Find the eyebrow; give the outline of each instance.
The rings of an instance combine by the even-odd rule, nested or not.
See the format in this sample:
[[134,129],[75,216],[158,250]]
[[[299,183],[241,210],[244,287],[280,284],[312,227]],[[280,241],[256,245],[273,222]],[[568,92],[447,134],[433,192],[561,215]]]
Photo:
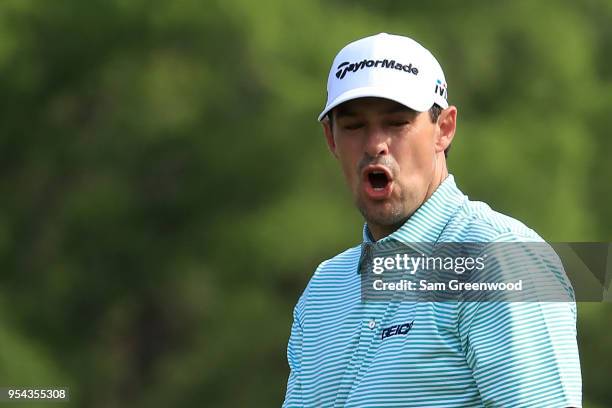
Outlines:
[[346,108],[341,107],[337,107],[335,110],[335,114],[336,118],[348,117],[357,115],[356,113]]
[[383,113],[387,114],[400,113],[404,113],[417,114],[417,112],[413,109],[406,106],[401,105],[397,105],[392,108],[385,111]]

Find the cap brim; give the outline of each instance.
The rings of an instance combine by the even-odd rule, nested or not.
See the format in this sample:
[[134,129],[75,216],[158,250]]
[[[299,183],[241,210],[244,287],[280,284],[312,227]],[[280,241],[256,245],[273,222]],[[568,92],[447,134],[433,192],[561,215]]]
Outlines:
[[381,90],[380,87],[363,87],[349,90],[341,94],[328,104],[318,117],[320,122],[327,114],[331,110],[341,104],[350,100],[366,97],[377,97],[391,100],[401,104],[419,112],[423,112],[428,110],[433,106],[434,102],[433,97],[428,99],[427,98],[417,97],[414,93],[404,92],[394,92],[388,89]]

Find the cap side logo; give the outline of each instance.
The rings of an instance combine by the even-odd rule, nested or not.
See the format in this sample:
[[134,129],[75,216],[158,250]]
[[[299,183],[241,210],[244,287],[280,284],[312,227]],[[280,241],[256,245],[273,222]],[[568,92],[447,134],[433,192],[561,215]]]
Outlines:
[[361,61],[352,63],[347,61],[341,63],[336,67],[337,71],[335,74],[336,78],[342,80],[349,72],[353,73],[365,68],[383,68],[400,70],[414,75],[418,75],[419,70],[410,63],[406,64],[399,63],[394,60],[390,60],[386,59],[382,60],[367,60],[365,59]]
[[447,99],[447,84],[438,79],[436,82],[435,90],[434,92],[438,94],[446,99]]

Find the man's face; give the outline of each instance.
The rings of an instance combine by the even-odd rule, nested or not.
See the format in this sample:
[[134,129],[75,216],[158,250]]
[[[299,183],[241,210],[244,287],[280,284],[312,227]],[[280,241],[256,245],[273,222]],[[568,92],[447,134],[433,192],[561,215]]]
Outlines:
[[331,150],[340,162],[345,178],[351,190],[357,206],[367,221],[371,231],[373,227],[383,231],[396,229],[410,217],[434,190],[438,185],[432,186],[439,175],[445,144],[440,142],[440,126],[436,123],[432,123],[428,112],[416,112],[396,102],[380,98],[360,98],[341,104],[333,110],[332,128],[328,122],[324,124],[327,140]]

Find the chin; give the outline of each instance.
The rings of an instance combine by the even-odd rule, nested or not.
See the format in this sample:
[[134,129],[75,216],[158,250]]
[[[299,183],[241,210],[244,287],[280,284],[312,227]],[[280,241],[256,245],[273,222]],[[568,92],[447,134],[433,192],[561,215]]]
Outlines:
[[409,215],[404,214],[403,208],[395,206],[388,202],[384,202],[377,205],[373,205],[369,204],[364,206],[360,206],[360,211],[368,223],[386,227],[396,226],[403,223]]

